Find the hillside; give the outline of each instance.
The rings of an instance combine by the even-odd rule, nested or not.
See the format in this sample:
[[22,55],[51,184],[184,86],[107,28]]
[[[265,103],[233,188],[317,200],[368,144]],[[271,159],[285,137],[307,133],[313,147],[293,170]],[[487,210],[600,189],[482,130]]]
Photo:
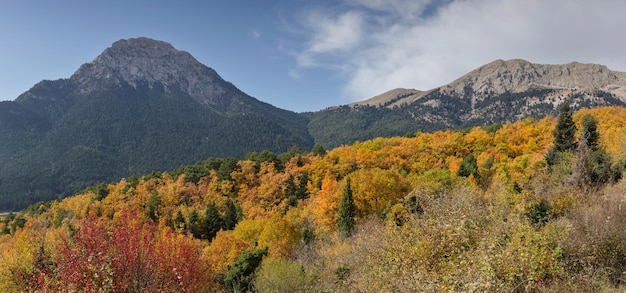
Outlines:
[[60,290],[95,292],[101,290],[218,292],[256,290],[260,292],[322,291],[327,292],[409,292],[442,291],[520,292],[532,291],[565,292],[622,291],[626,239],[623,232],[626,216],[620,204],[626,191],[626,181],[620,179],[626,160],[626,107],[604,107],[578,111],[571,116],[577,130],[568,138],[578,140],[578,148],[557,153],[551,164],[545,158],[555,146],[554,128],[568,120],[570,113],[562,110],[558,119],[547,117],[461,131],[418,132],[412,137],[378,138],[313,154],[290,153],[281,160],[263,154],[247,160],[211,159],[167,173],[154,173],[141,178],[131,177],[112,184],[101,184],[63,200],[33,205],[23,212],[6,216],[0,223],[0,288],[3,292]]
[[283,152],[295,145],[309,150],[314,144],[306,129],[308,120],[300,115],[274,107],[249,96],[221,78],[214,70],[200,63],[186,52],[177,50],[167,43],[144,38],[119,40],[91,62],[83,65],[68,79],[40,82],[15,100],[0,103],[0,170],[0,210],[17,210],[37,201],[64,197],[95,183],[113,181],[131,175],[166,170],[212,157],[243,157],[246,153],[265,149],[277,152]]
[[420,91],[405,89],[396,89],[367,100],[314,113],[309,124],[309,130],[316,142],[328,147],[336,146],[358,140],[365,140],[380,136],[401,135],[419,130],[430,131],[462,128],[521,120],[527,117],[539,118],[556,114],[558,105],[567,100],[576,109],[611,105],[626,106],[626,73],[609,70],[605,65],[573,63],[558,65],[535,64],[522,60],[516,59],[506,61],[498,60],[480,67],[446,85],[426,91]]

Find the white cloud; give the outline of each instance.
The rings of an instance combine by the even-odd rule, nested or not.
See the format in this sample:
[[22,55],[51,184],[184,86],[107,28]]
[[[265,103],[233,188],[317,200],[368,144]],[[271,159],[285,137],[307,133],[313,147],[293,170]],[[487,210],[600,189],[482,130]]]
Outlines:
[[363,16],[359,12],[349,11],[342,14],[329,16],[325,13],[319,11],[315,11],[309,15],[304,26],[311,30],[311,37],[308,47],[298,55],[298,64],[301,66],[315,66],[322,65],[318,57],[327,54],[339,54],[344,53],[354,48],[361,43],[364,24]]
[[[626,41],[622,31],[626,24],[626,19],[621,15],[626,9],[626,1],[616,0],[593,1],[583,0],[453,0],[424,15],[427,9],[440,2],[424,0],[417,1],[409,0],[346,0],[345,5],[335,7],[341,11],[334,14],[310,13],[306,26],[309,30],[309,44],[296,55],[300,67],[321,66],[342,70],[349,80],[344,88],[345,94],[353,100],[366,99],[391,89],[400,87],[426,90],[445,84],[479,66],[494,60],[519,58],[538,63],[565,63],[573,61],[604,64],[615,70],[626,71]],[[323,62],[331,57],[333,62]]]

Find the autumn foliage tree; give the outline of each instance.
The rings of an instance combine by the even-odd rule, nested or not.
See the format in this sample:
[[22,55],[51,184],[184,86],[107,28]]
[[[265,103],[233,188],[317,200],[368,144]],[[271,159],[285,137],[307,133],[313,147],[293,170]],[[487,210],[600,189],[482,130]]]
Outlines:
[[170,292],[184,290],[196,290],[206,286],[215,285],[202,276],[208,273],[208,267],[200,260],[201,250],[192,240],[168,229],[163,230],[159,236],[156,225],[133,216],[123,216],[119,224],[107,228],[103,222],[93,219],[87,219],[82,222],[74,237],[63,242],[56,260],[58,267],[58,281],[71,291],[92,292],[108,291],[119,292],[152,292],[161,291]]

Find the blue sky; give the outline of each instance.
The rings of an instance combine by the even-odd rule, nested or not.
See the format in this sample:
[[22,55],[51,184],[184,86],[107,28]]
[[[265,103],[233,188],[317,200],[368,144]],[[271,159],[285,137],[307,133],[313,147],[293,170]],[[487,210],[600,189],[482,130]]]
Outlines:
[[189,52],[202,63],[214,69],[223,77],[251,96],[279,107],[299,112],[320,110],[330,106],[366,99],[398,87],[426,90],[448,83],[479,66],[497,59],[521,58],[536,63],[560,64],[574,61],[603,64],[614,70],[626,71],[626,18],[622,16],[626,8],[626,1],[616,0],[589,1],[585,0],[358,0],[310,1],[301,0],[161,1],[26,1],[0,1],[0,100],[12,100],[41,80],[67,78],[82,64],[91,61],[114,42],[121,39],[143,36],[168,42],[178,49]]

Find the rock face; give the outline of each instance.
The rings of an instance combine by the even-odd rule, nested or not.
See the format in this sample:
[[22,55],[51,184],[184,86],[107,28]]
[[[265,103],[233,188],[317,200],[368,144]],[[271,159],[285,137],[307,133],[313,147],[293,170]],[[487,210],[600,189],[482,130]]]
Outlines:
[[593,64],[584,64],[576,62],[559,65],[536,64],[519,59],[505,61],[497,60],[474,70],[445,86],[441,87],[443,92],[465,92],[469,86],[476,97],[489,94],[518,93],[534,89],[574,90],[591,92],[601,90],[612,94],[626,101],[626,73],[613,71],[603,65]]
[[167,92],[174,88],[181,90],[202,104],[223,108],[228,104],[230,98],[225,95],[233,90],[231,85],[224,82],[220,76],[212,69],[200,63],[189,53],[175,49],[170,43],[145,38],[136,38],[117,41],[91,62],[83,65],[79,69],[70,79],[78,84],[82,94],[88,94],[99,88],[94,86],[104,82],[110,86],[120,86],[125,82],[136,89],[141,85],[146,85],[151,89],[156,83],[164,86]]
[[[472,99],[474,104],[478,101],[484,101],[487,97],[509,93],[521,93],[536,90],[553,90],[562,96],[566,96],[576,92],[582,93],[586,95],[600,91],[610,94],[621,101],[626,102],[626,72],[613,71],[603,65],[573,62],[566,64],[553,65],[547,64],[536,64],[521,59],[497,60],[482,66],[466,74],[446,85],[426,91],[421,91],[410,89],[395,89],[367,100],[354,103],[351,105],[363,105],[392,107],[413,102],[435,91],[450,95],[457,95]],[[562,102],[563,98],[555,100]],[[432,101],[430,104],[435,105]]]

